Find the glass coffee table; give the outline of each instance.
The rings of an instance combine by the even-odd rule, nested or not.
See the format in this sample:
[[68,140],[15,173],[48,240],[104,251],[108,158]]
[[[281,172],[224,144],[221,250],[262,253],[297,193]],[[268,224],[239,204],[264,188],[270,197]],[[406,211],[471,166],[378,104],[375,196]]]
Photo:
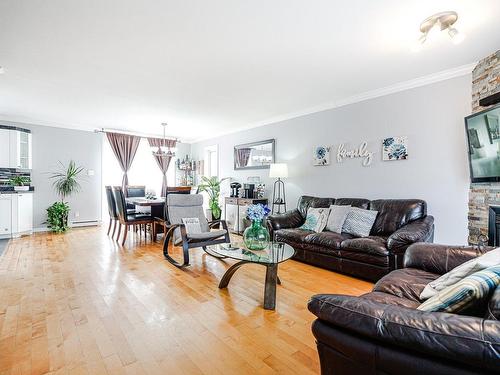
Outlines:
[[239,260],[226,271],[219,284],[219,288],[222,289],[227,287],[231,278],[234,274],[242,265],[249,264],[259,264],[266,267],[264,298],[264,309],[274,310],[276,302],[276,286],[281,283],[277,274],[278,268],[278,264],[283,262],[293,257],[296,251],[290,246],[284,243],[278,242],[272,242],[263,250],[250,250],[246,249],[243,243],[219,244],[208,247],[209,252],[220,258],[229,258]]

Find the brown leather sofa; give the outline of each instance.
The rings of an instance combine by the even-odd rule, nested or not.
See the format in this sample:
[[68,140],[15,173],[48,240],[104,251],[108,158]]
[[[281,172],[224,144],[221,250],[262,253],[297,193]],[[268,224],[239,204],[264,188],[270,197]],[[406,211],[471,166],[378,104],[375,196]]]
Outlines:
[[[268,224],[275,239],[289,244],[296,250],[294,259],[320,267],[370,280],[375,281],[395,269],[402,267],[404,253],[409,245],[416,242],[432,242],[434,234],[434,218],[427,214],[427,206],[425,201],[416,199],[387,199],[371,200],[356,198],[319,198],[308,196],[302,196],[299,200],[297,209],[278,215],[269,215]],[[346,233],[337,233],[326,231],[319,233],[298,228],[304,223],[308,207],[328,207],[333,204],[338,205],[346,205],[379,211],[369,237],[358,238]]]
[[448,313],[424,312],[415,309],[421,303],[419,296],[426,284],[462,263],[479,255],[477,249],[470,247],[454,247],[421,243],[409,246],[404,259],[404,268],[392,272],[377,282],[372,292],[358,297],[326,294],[313,296],[307,308],[319,318],[313,322],[312,330],[317,342],[322,374],[346,375],[351,374],[419,375],[450,374],[458,375],[485,374],[500,374],[500,287],[497,287],[490,300],[482,306],[478,306],[469,316]]

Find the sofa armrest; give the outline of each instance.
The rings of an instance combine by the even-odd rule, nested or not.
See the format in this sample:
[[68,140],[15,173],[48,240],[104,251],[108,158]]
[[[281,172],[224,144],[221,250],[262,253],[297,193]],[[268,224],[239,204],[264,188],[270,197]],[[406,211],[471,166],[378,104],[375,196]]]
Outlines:
[[[404,268],[415,268],[441,275],[446,273],[459,265],[476,257],[482,255],[477,247],[467,246],[453,246],[424,243],[416,243],[408,247],[404,257]],[[490,250],[490,247],[484,250]]]
[[418,242],[427,242],[433,238],[434,228],[434,217],[429,215],[419,219],[415,220],[395,231],[387,240],[387,246],[390,251],[394,253],[401,254],[412,244]]
[[298,209],[293,209],[295,210],[288,211],[283,214],[269,215],[267,219],[270,226],[273,231],[277,230],[282,229],[296,228],[300,226],[304,223],[304,219]]
[[500,322],[492,320],[446,313],[431,313],[372,301],[359,297],[336,295],[317,295],[312,297],[308,305],[309,310],[321,320],[329,324],[352,332],[359,335],[387,344],[421,352],[429,355],[462,362],[479,367],[498,371],[498,354],[500,350]]

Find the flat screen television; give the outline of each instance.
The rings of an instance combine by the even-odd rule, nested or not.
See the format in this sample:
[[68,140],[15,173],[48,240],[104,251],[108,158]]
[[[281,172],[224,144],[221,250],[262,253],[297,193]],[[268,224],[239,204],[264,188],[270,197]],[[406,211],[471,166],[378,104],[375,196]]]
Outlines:
[[500,182],[500,176],[500,104],[469,116],[465,118],[465,124],[468,147],[471,182]]

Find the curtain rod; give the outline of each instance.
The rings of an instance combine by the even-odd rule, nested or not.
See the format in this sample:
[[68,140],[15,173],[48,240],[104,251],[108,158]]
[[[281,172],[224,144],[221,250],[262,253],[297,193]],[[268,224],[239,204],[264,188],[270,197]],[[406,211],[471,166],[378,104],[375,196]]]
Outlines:
[[[144,133],[134,132],[123,130],[108,128],[99,128],[94,130],[95,133],[115,133],[131,135],[136,136],[143,138],[154,138],[163,139],[163,136]],[[182,143],[181,139],[169,137],[167,135],[166,139],[172,140],[176,140],[177,143]]]

